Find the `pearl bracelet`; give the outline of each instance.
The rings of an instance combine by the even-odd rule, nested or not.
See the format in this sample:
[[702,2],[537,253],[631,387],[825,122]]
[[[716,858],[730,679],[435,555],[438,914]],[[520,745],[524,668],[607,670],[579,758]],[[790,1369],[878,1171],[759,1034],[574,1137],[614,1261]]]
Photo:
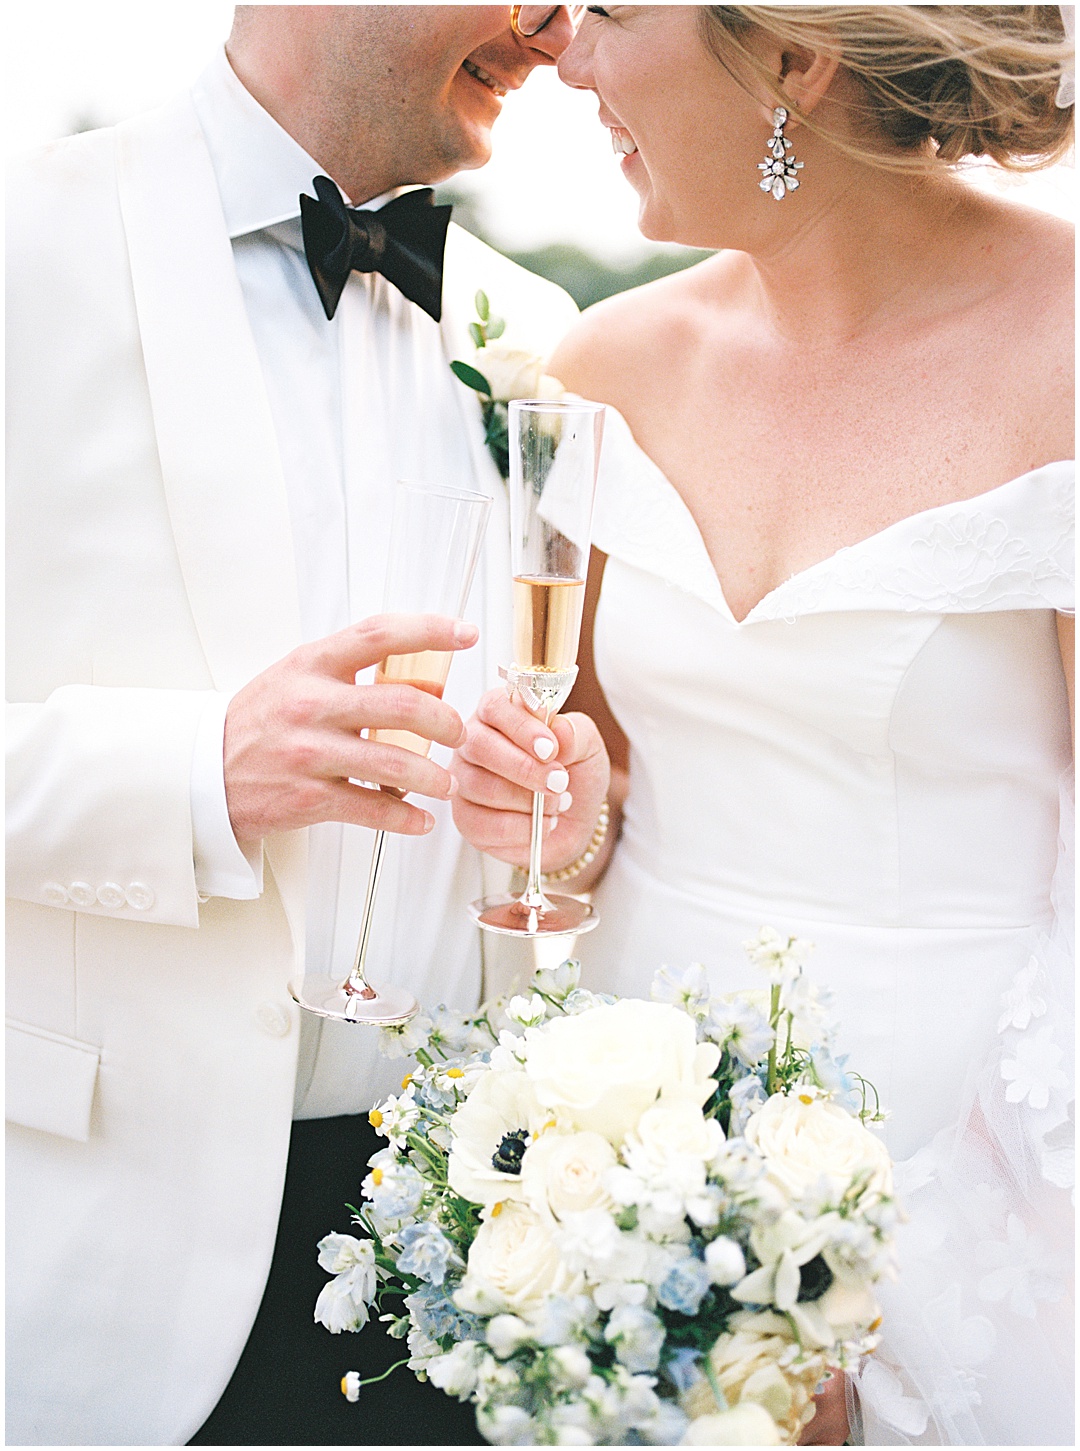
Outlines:
[[601,806],[594,831],[583,853],[573,862],[559,870],[543,874],[541,879],[544,884],[567,881],[578,875],[594,861],[607,836],[610,818],[609,804],[606,798]]

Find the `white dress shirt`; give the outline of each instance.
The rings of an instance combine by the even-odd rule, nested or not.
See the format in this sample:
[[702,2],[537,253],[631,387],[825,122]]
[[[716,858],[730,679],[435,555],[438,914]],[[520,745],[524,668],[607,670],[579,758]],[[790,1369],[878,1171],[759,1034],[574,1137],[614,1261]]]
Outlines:
[[[351,273],[333,320],[327,322],[304,257],[298,199],[322,170],[241,85],[222,50],[194,87],[192,97],[212,158],[239,278],[262,367],[279,445],[291,516],[303,636],[319,639],[381,609],[394,481],[400,477],[478,490],[462,413],[469,401],[452,378],[439,326],[379,275]],[[423,801],[436,817],[435,830],[424,839],[389,836],[368,958],[370,978],[403,982],[425,1003],[474,1003],[480,986],[478,935],[466,916],[466,903],[481,890],[479,860],[457,837],[446,803]],[[328,823],[311,828],[306,950],[308,971],[345,977],[352,965],[374,833],[367,829]],[[399,1084],[401,1065],[378,1058],[375,1032],[305,1017],[295,1114],[303,1118],[362,1111]],[[261,892],[261,850],[242,854],[229,825],[221,768],[225,699],[219,699],[204,717],[193,768],[192,807],[197,883],[202,893],[247,899]],[[466,717],[487,685],[488,662],[479,646],[456,657],[444,697]],[[483,618],[483,577],[470,596],[468,618]],[[397,192],[365,204],[379,207]]]

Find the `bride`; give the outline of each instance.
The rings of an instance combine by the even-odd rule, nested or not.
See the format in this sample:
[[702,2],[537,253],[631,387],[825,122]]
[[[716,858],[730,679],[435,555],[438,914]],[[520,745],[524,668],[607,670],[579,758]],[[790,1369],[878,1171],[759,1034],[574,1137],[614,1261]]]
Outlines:
[[[765,924],[816,943],[812,969],[834,989],[844,1046],[891,1111],[887,1134],[906,1211],[899,1282],[884,1293],[884,1342],[847,1397],[853,1435],[869,1444],[1071,1444],[1069,1318],[1064,1291],[1069,1240],[1066,982],[1058,892],[1068,828],[1058,797],[1071,760],[1072,237],[1064,223],[973,189],[953,165],[971,155],[1019,169],[1058,160],[1071,144],[1073,110],[1063,75],[1070,53],[1057,6],[594,6],[558,67],[565,82],[594,91],[648,236],[718,251],[700,266],[592,308],[549,366],[572,391],[610,403],[577,709],[546,728],[497,691],[484,698],[456,763],[456,821],[475,846],[518,865],[527,858],[530,791],[549,791],[548,870],[577,890],[595,889],[603,924],[579,944],[588,986],[644,996],[657,966],[705,963],[717,992],[754,984],[741,944]],[[807,1439],[834,1444],[848,1433],[837,1382],[822,1397]]]

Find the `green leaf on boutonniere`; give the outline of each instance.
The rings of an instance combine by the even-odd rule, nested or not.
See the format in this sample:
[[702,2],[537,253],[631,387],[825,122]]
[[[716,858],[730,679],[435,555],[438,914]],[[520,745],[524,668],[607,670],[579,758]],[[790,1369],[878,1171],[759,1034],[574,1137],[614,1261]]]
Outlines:
[[487,342],[494,341],[503,335],[506,325],[504,319],[496,317],[491,319],[485,329]]
[[452,361],[450,366],[456,377],[468,387],[481,394],[490,397],[491,393],[491,386],[487,379],[477,370],[468,364],[461,361]]
[[488,321],[490,313],[488,298],[483,290],[478,290],[475,296],[475,305],[477,314],[482,324]]
[[469,323],[469,334],[473,341],[477,349],[482,349],[485,344],[485,335],[483,326],[476,322]]

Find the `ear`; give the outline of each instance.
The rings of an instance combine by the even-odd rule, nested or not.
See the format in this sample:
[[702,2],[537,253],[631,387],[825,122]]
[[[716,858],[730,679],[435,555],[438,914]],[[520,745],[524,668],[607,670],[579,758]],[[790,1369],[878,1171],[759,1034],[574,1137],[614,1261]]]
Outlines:
[[[799,113],[809,113],[827,93],[840,66],[840,57],[797,46],[784,46],[771,37],[761,36],[753,48],[765,73],[773,77],[781,90],[786,93],[786,104],[792,123],[797,124]],[[773,110],[780,101],[771,93],[764,95],[755,87],[762,117],[768,126],[772,124]]]
[[840,64],[838,56],[796,48],[784,51],[781,59],[780,84],[790,98],[791,104],[788,108],[792,115],[792,120],[796,122],[799,114],[807,114],[813,110],[829,90]]

